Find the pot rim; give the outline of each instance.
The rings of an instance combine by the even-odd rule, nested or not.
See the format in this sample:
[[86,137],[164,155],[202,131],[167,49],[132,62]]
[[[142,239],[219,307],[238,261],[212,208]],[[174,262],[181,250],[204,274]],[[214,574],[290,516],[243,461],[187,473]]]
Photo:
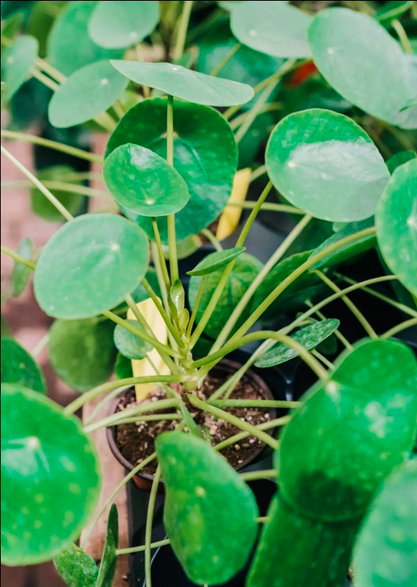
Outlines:
[[[106,437],[111,451],[113,455],[125,469],[132,471],[136,466],[126,459],[117,446],[115,438],[115,431],[118,426],[111,426],[106,428]],[[266,399],[275,399],[269,387],[261,377],[250,368],[243,376],[253,382],[255,386],[259,389]],[[242,366],[238,362],[228,359],[222,359],[211,371],[215,370],[222,367],[231,372],[237,371]],[[249,465],[252,462],[261,454],[266,447],[264,443],[246,459],[233,468],[238,471]],[[109,403],[108,416],[115,414],[119,398],[132,388],[120,393],[120,394]],[[154,475],[141,471],[134,476],[150,481],[154,481]],[[272,413],[273,419],[277,412],[276,408],[268,408]],[[275,428],[271,428],[265,431],[272,436]],[[164,484],[162,478],[160,483]]]

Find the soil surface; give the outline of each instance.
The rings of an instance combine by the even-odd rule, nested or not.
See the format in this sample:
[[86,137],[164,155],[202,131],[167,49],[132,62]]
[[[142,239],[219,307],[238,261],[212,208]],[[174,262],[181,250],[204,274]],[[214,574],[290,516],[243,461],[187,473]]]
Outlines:
[[[124,457],[135,466],[155,451],[155,438],[163,432],[173,430],[179,425],[179,420],[162,420],[156,421],[123,424],[116,427],[114,433],[117,446]],[[187,406],[195,421],[210,438],[211,444],[215,445],[242,431],[228,422],[217,418],[192,406]],[[265,444],[254,436],[250,436],[234,444],[224,448],[221,452],[232,466],[237,468],[251,457],[255,456]],[[228,412],[253,425],[257,425],[272,419],[276,413],[274,409],[252,408],[228,408]],[[250,378],[244,377],[238,384],[232,394],[230,399],[267,399]],[[197,393],[201,400],[207,400],[230,376],[209,374],[202,386]],[[140,405],[136,400],[133,387],[125,393],[119,400],[116,411],[122,411]],[[165,391],[157,390],[150,395],[142,404],[146,402],[150,403],[167,398]],[[156,460],[142,470],[147,473],[152,474],[156,471]],[[171,384],[177,391],[182,392],[182,384]],[[163,410],[166,414],[175,410]]]

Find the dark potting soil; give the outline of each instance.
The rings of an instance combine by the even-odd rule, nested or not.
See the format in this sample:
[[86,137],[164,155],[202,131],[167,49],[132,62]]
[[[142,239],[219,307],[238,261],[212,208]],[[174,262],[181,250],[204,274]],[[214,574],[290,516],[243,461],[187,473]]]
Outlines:
[[[119,450],[126,459],[135,466],[155,451],[155,438],[161,433],[175,429],[179,425],[179,420],[154,421],[123,424],[116,427],[115,434],[115,440]],[[188,405],[189,410],[195,421],[210,438],[211,444],[215,445],[240,432],[240,428],[192,406]],[[254,455],[264,446],[263,442],[252,435],[223,449],[221,453],[233,467],[237,467]],[[274,411],[269,409],[250,407],[252,408],[228,408],[228,412],[253,425],[258,425],[269,420],[273,417]],[[266,399],[262,393],[248,378],[242,378],[231,395],[230,399]],[[225,376],[220,377],[210,374],[196,394],[203,400],[207,399],[225,382]],[[121,397],[115,411],[122,411],[139,405],[132,387]],[[150,403],[167,398],[165,391],[156,389],[144,402],[140,402],[141,406],[146,402]],[[156,462],[154,461],[142,470],[150,475],[156,472]],[[182,390],[181,384],[171,384],[180,394]],[[164,413],[176,412],[172,409]],[[152,410],[150,405],[150,415]]]

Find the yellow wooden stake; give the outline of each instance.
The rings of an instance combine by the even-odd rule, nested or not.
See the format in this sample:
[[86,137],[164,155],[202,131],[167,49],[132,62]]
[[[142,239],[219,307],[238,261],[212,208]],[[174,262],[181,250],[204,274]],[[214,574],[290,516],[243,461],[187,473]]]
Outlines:
[[[140,377],[158,375],[165,375],[170,373],[169,368],[163,360],[159,353],[156,349],[152,349],[146,356],[146,358],[138,360],[136,359],[131,361],[133,374],[134,377]],[[157,340],[164,344],[167,344],[168,333],[166,325],[152,299],[148,298],[136,304],[142,314]],[[145,384],[139,384],[135,385],[135,389],[136,397],[138,402],[142,401],[153,391],[159,388],[158,383],[149,383]],[[133,311],[129,308],[127,316],[128,320],[136,320]]]
[[[243,209],[238,206],[228,206],[227,204],[220,217],[216,233],[216,237],[220,240],[223,240],[233,233],[238,225],[241,215]],[[249,186],[252,173],[251,168],[244,168],[235,173],[232,190],[228,203],[240,203],[245,201]]]

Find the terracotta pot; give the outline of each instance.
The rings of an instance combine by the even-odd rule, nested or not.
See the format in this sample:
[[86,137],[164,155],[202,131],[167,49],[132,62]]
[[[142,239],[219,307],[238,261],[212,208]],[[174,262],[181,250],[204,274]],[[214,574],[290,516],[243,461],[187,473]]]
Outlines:
[[[126,470],[131,471],[135,466],[123,456],[118,447],[115,438],[116,426],[106,428],[106,434],[110,449],[117,460]],[[275,400],[275,398],[268,386],[259,375],[248,369],[244,377],[260,390],[265,399]],[[211,372],[215,375],[227,375],[236,372],[242,364],[224,358],[219,364],[214,367]],[[133,480],[136,486],[140,489],[148,491],[150,490],[154,476],[145,472],[141,472],[134,476]],[[255,449],[251,456],[234,468],[237,470],[241,470],[257,459],[266,447],[264,445]],[[109,415],[115,414],[119,399],[117,398],[110,404],[109,411]],[[270,408],[274,419],[276,415],[276,409]],[[267,432],[272,436],[274,429]]]

